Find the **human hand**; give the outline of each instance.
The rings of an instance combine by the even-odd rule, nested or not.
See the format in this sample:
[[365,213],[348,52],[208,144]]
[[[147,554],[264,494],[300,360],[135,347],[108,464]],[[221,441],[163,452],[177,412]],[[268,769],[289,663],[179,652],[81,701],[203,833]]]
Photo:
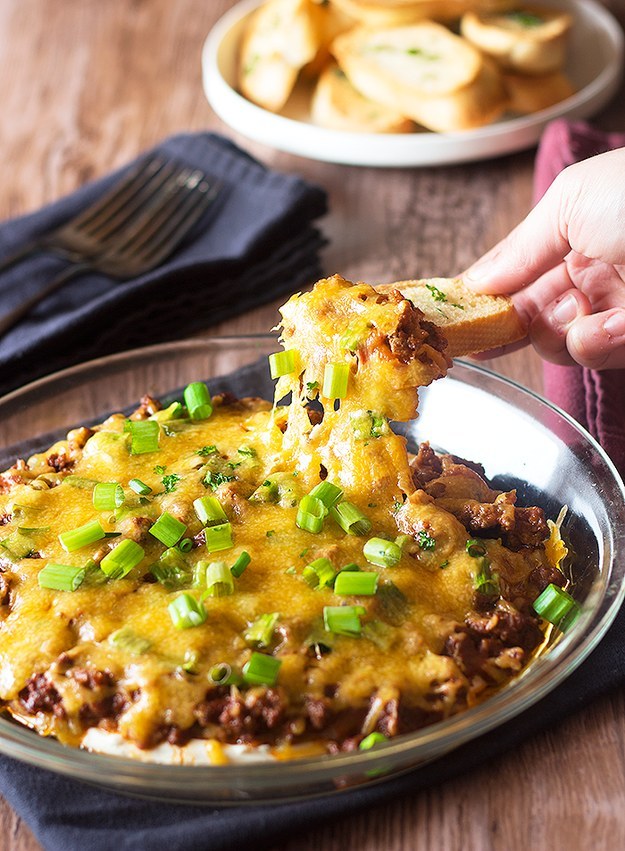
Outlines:
[[[496,294],[510,294],[521,317],[528,327],[529,339],[542,357],[557,364],[570,365],[576,363],[592,369],[625,368],[625,147],[570,166],[561,173],[532,211],[511,233],[468,269],[462,277],[467,285],[480,292]],[[503,354],[505,348],[488,355]]]

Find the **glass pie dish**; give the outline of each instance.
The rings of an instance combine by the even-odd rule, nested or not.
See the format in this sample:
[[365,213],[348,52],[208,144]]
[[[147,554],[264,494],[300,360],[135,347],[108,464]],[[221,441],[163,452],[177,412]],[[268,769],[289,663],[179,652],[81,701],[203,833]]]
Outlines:
[[[0,753],[76,778],[120,791],[171,801],[237,805],[323,794],[381,780],[432,761],[527,709],[567,677],[596,645],[616,615],[625,593],[625,489],[614,467],[601,448],[577,423],[535,394],[480,367],[457,361],[449,376],[421,391],[420,419],[399,426],[412,447],[426,438],[434,448],[483,464],[487,476],[499,490],[517,488],[520,504],[543,506],[547,516],[555,519],[563,505],[569,506],[562,531],[575,555],[570,568],[573,594],[581,604],[581,616],[564,635],[553,629],[547,648],[504,688],[476,707],[371,750],[290,760],[242,763],[219,766],[162,765],[79,750],[42,737],[5,716],[0,716]],[[73,426],[103,420],[110,412],[131,409],[144,393],[165,399],[193,380],[208,380],[214,390],[230,390],[239,396],[272,394],[265,356],[278,348],[275,336],[261,335],[186,341],[150,347],[95,360],[37,381],[0,399],[0,469],[51,444]]]

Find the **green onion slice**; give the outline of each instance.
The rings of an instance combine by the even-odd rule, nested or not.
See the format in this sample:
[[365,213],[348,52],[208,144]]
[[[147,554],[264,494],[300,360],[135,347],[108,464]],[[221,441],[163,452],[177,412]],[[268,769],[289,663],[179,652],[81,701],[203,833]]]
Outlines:
[[248,552],[242,551],[230,569],[231,573],[235,578],[239,578],[250,564],[251,558]]
[[485,556],[487,551],[485,545],[481,542],[475,539],[471,539],[466,542],[466,552],[472,557],[476,558]]
[[358,536],[366,534],[370,531],[372,525],[368,518],[354,505],[351,502],[344,500],[330,509],[330,515],[337,524],[348,534]]
[[0,546],[7,550],[11,557],[17,560],[28,557],[33,550],[33,542],[27,531],[18,529],[0,541]]
[[310,493],[310,496],[320,499],[327,509],[329,509],[343,498],[343,489],[336,485],[328,481],[323,481],[314,487]]
[[355,637],[361,636],[362,627],[360,617],[367,612],[363,606],[326,606],[323,610],[324,624],[325,630],[332,633]]
[[339,399],[346,397],[347,393],[350,371],[350,364],[345,362],[340,362],[336,363],[329,363],[325,365],[322,391],[322,395],[328,398]]
[[384,567],[393,567],[399,563],[402,553],[401,548],[397,543],[377,537],[368,540],[363,548],[363,553],[366,559],[369,563]]
[[210,526],[222,523],[228,519],[221,504],[216,496],[209,495],[195,499],[193,505],[196,514],[203,526]]
[[229,664],[222,662],[212,666],[208,674],[208,677],[211,682],[216,685],[239,685],[242,680],[241,674],[236,673]]
[[176,590],[190,583],[192,578],[187,563],[177,548],[173,547],[165,550],[161,555],[158,561],[150,567],[150,571],[155,577],[160,584],[170,590]]
[[377,732],[373,732],[367,736],[360,742],[359,747],[360,750],[368,750],[380,744],[388,741],[387,737],[381,733]]
[[298,509],[296,519],[296,524],[299,528],[312,533],[319,533],[322,529],[327,510],[323,502],[315,496],[307,495],[301,499]]
[[184,400],[192,420],[204,420],[210,417],[213,411],[210,394],[208,388],[204,382],[192,382],[184,389]]
[[76,566],[48,563],[38,574],[38,581],[39,587],[48,589],[64,591],[75,591],[82,583],[85,577],[85,569]]
[[119,579],[124,577],[144,559],[145,552],[139,544],[130,539],[124,539],[110,552],[104,557],[100,563],[101,570],[111,579]]
[[193,539],[189,538],[183,538],[178,544],[177,546],[180,551],[181,552],[186,554],[192,550],[194,545]]
[[336,573],[334,567],[328,558],[321,557],[308,564],[303,571],[303,577],[307,584],[312,588],[322,588],[331,585],[335,577]]
[[63,549],[67,552],[72,552],[104,538],[105,533],[99,521],[95,520],[69,531],[62,533],[58,536]]
[[133,478],[128,482],[128,486],[136,493],[142,496],[146,496],[152,492],[152,488],[137,478]]
[[234,579],[230,570],[224,562],[213,562],[208,564],[206,571],[206,589],[204,596],[218,597],[231,595],[234,591]]
[[215,552],[231,548],[233,546],[232,531],[232,527],[229,521],[216,526],[207,527],[204,531],[206,547],[209,552]]
[[341,571],[336,578],[334,588],[334,592],[338,595],[342,596],[349,595],[359,595],[370,596],[375,594],[377,590],[378,578],[378,574],[374,572],[361,572]]
[[179,596],[169,604],[168,609],[170,616],[175,628],[180,630],[195,627],[204,623],[207,618],[207,612],[202,602],[197,600],[190,594],[185,592]]
[[158,422],[153,420],[135,421],[127,420],[123,429],[131,434],[131,443],[130,452],[132,455],[145,454],[158,451],[159,447],[159,436],[160,428]]
[[100,482],[95,485],[92,498],[94,508],[99,511],[112,511],[120,507],[124,504],[125,498],[123,488],[116,482]]
[[271,643],[273,637],[274,627],[280,616],[277,611],[272,613],[266,613],[262,615],[253,622],[246,631],[244,635],[245,641],[252,646],[263,647],[268,647]]
[[481,557],[479,568],[474,579],[474,586],[476,590],[482,594],[489,596],[496,596],[500,593],[498,577],[497,574],[491,571],[490,561],[485,557]]
[[123,650],[134,656],[142,655],[152,646],[150,641],[138,635],[129,626],[124,626],[109,635],[108,642],[114,646]]
[[276,683],[280,667],[282,663],[281,660],[269,655],[254,651],[251,656],[249,661],[243,666],[242,672],[244,680],[249,684],[256,685],[267,685],[272,686]]
[[570,594],[551,582],[543,591],[534,602],[533,607],[539,616],[557,626],[563,631],[569,628],[577,618],[580,612],[579,604]]
[[296,350],[286,350],[272,354],[268,357],[271,376],[272,379],[276,379],[282,376],[293,373],[296,367]]
[[150,528],[148,532],[169,548],[175,546],[183,536],[187,528],[185,524],[175,518],[167,512],[164,512]]

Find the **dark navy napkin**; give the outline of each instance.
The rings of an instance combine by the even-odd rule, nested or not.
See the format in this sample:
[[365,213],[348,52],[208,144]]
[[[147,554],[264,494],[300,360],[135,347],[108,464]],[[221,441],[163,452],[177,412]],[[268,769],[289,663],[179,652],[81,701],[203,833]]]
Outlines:
[[[272,172],[224,137],[207,133],[172,136],[154,149],[219,179],[222,189],[212,206],[174,255],[156,270],[123,284],[93,273],[77,278],[40,304],[23,321],[0,340],[0,394],[50,372],[90,358],[133,347],[181,338],[309,284],[321,276],[319,250],[325,241],[312,222],[326,212],[326,193],[296,176]],[[35,213],[0,224],[0,260],[34,237],[65,223],[104,192],[134,164],[128,166]],[[68,264],[43,252],[0,274],[0,316],[40,289]]]

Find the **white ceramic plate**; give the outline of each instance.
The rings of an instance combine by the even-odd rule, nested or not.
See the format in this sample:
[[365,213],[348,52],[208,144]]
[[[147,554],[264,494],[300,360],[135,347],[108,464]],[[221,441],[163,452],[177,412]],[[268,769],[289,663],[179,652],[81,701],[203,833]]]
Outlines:
[[236,67],[239,42],[248,16],[259,4],[259,0],[243,0],[221,18],[206,39],[202,57],[204,90],[213,109],[225,123],[248,138],[285,151],[318,160],[347,164],[383,167],[422,166],[484,159],[528,148],[537,142],[545,125],[557,117],[586,118],[600,110],[618,91],[623,68],[624,35],[617,21],[594,0],[540,0],[543,5],[569,9],[576,20],[572,30],[566,71],[578,91],[575,95],[550,108],[528,116],[504,118],[483,128],[455,133],[365,134],[331,130],[314,125],[307,119],[305,98],[294,96],[287,105],[288,116],[274,114],[250,102],[236,91]]

